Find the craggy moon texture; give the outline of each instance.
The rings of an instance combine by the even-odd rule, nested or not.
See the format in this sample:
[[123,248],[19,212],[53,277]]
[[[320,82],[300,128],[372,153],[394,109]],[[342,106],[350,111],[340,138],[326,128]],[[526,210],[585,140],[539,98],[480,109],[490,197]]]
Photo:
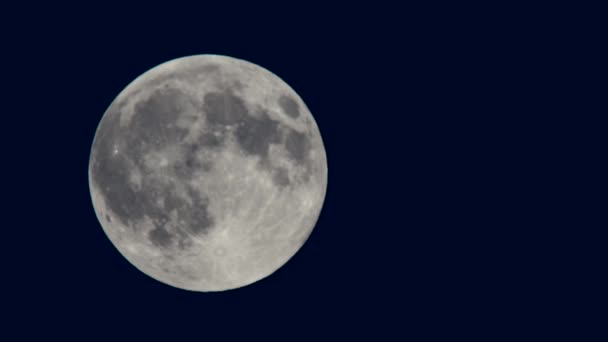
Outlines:
[[245,286],[268,276],[289,260],[305,242],[317,221],[325,196],[327,181],[327,164],[325,151],[318,127],[302,99],[281,79],[264,68],[243,60],[217,55],[196,55],[172,60],[149,70],[129,84],[110,105],[97,128],[89,163],[89,183],[95,211],[107,236],[126,259],[145,274],[171,286],[194,291],[220,291]]

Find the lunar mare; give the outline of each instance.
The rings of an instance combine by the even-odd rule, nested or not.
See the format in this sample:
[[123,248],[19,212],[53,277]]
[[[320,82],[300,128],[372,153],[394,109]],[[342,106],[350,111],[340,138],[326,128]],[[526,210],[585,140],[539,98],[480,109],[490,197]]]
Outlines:
[[89,163],[89,183],[95,211],[106,234],[122,255],[137,268],[154,279],[175,287],[195,291],[220,291],[241,287],[267,277],[288,261],[302,246],[316,224],[325,196],[327,181],[327,164],[324,146],[315,120],[303,101],[284,81],[266,69],[246,61],[220,55],[196,55],[172,60],[149,70],[130,83],[109,106],[96,131]]

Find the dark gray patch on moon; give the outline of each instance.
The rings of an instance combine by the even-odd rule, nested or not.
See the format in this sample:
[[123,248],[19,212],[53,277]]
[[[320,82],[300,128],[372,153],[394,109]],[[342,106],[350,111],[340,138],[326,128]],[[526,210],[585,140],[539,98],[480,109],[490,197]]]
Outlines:
[[112,139],[106,139],[104,140],[97,140],[97,151],[93,166],[93,181],[98,184],[99,189],[106,200],[108,207],[123,224],[127,224],[131,218],[139,219],[143,217],[144,209],[139,201],[138,195],[129,180],[129,170],[131,166],[124,156],[120,154],[116,155],[112,155]]
[[175,175],[183,179],[190,179],[197,170],[200,165],[199,161],[191,157],[187,157],[187,158],[173,165],[173,171]]
[[155,245],[159,247],[164,248],[169,247],[171,244],[173,239],[172,235],[168,232],[162,227],[158,226],[156,226],[156,228],[152,230],[148,233],[148,236],[151,242]]
[[156,151],[165,146],[178,142],[187,135],[188,130],[177,126],[176,122],[179,115],[188,100],[186,95],[175,89],[169,88],[167,89],[158,89],[154,91],[149,99],[144,100],[134,105],[134,113],[130,121],[128,126],[121,129],[115,129],[111,140],[117,141],[120,140],[125,150],[120,152],[125,154],[136,166],[143,167],[143,161],[141,157],[150,151]]
[[299,163],[302,163],[307,160],[308,155],[310,148],[310,143],[306,134],[293,130],[291,130],[287,135],[285,141],[285,147],[288,153],[293,159]]
[[179,213],[178,218],[186,220],[185,226],[190,233],[197,234],[204,233],[216,223],[208,210],[208,203],[202,199],[198,193],[191,187],[188,187],[187,192],[193,204],[183,208]]
[[278,122],[270,118],[266,112],[260,112],[259,118],[251,116],[247,116],[245,120],[238,126],[235,133],[237,141],[242,150],[251,155],[256,155],[266,159],[271,142],[272,143],[276,143],[280,142],[280,134]]
[[143,151],[151,148],[158,149],[167,145],[181,141],[187,134],[188,130],[184,128],[178,127],[175,123],[187,100],[187,96],[175,89],[170,88],[154,91],[149,98],[136,104],[134,109],[134,113],[129,126],[129,132],[126,136],[129,149],[129,153],[131,157],[137,157],[141,156]]
[[286,114],[290,117],[295,119],[296,118],[300,115],[298,103],[290,97],[286,95],[281,95],[278,100],[278,103],[284,112]]
[[247,115],[247,109],[242,99],[232,94],[232,93],[228,91],[223,93],[215,92],[208,92],[204,97],[203,110],[209,123],[213,125],[232,125],[244,120]]
[[188,180],[193,178],[196,173],[202,170],[206,172],[210,171],[212,166],[211,163],[200,160],[197,156],[201,154],[203,149],[208,148],[213,148],[221,146],[222,140],[214,136],[208,137],[202,136],[198,141],[181,145],[180,158],[177,159],[173,165],[173,169],[178,179]]
[[288,172],[285,168],[281,167],[278,167],[273,170],[273,178],[274,184],[281,188],[284,187],[288,186],[290,183]]
[[224,133],[220,130],[213,132],[205,132],[201,134],[195,146],[199,152],[203,148],[209,149],[207,148],[217,148],[223,146],[224,142]]

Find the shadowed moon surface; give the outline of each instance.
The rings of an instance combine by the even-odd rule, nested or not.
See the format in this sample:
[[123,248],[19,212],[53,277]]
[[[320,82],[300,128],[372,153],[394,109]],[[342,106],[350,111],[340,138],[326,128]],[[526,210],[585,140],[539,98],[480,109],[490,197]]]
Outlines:
[[106,234],[122,255],[139,270],[165,284],[192,291],[221,291],[241,287],[267,277],[287,262],[302,246],[316,224],[325,196],[327,181],[327,164],[324,146],[316,122],[300,97],[281,79],[266,69],[246,61],[220,55],[196,55],[172,60],[151,69],[134,80],[113,101],[102,118],[93,141],[89,165],[89,182],[94,209]]

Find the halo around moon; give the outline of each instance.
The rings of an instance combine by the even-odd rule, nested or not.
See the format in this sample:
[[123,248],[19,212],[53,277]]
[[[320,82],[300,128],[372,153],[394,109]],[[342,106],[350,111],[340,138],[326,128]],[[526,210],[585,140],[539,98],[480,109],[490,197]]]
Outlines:
[[221,291],[241,287],[267,277],[283,265],[301,248],[316,224],[324,200],[327,183],[327,160],[319,129],[307,106],[291,87],[268,70],[247,61],[219,55],[197,55],[172,60],[151,69],[134,80],[113,101],[102,118],[93,141],[89,165],[89,185],[96,214],[106,234],[122,255],[138,269],[155,279],[172,286],[193,291]]

